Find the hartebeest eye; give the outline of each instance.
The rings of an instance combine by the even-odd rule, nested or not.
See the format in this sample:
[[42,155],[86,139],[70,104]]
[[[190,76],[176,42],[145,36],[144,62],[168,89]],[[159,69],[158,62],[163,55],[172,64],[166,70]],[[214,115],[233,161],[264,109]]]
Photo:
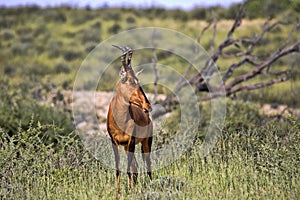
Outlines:
[[136,86],[138,83],[139,82],[135,79],[129,79],[129,82],[131,86]]

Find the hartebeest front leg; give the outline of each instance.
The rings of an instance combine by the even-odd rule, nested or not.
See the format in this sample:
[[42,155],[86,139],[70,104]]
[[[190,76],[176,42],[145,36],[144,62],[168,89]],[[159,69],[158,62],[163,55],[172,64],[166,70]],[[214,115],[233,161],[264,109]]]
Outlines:
[[135,138],[136,137],[132,136],[130,142],[129,140],[128,151],[128,160],[127,167],[128,181],[128,185],[130,189],[132,188],[131,181],[131,176],[130,167],[131,167],[134,156],[135,146]]
[[120,160],[119,147],[113,140],[112,142],[112,147],[114,152],[115,160],[116,176],[116,181],[117,195],[117,197],[120,192],[120,172],[121,174],[120,167]]

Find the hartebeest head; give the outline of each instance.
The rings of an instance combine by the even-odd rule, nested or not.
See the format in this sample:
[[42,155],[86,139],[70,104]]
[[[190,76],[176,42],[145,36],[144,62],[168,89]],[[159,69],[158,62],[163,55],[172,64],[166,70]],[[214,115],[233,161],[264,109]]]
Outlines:
[[[121,59],[122,65],[120,73],[121,83],[119,88],[117,88],[120,95],[122,95],[125,99],[131,105],[136,106],[144,110],[144,112],[150,112],[151,110],[151,105],[144,92],[140,85],[140,83],[132,68],[131,64],[131,60],[133,52],[130,48],[113,45],[115,47],[122,50],[123,52]],[[128,53],[127,62],[126,61],[126,56]]]

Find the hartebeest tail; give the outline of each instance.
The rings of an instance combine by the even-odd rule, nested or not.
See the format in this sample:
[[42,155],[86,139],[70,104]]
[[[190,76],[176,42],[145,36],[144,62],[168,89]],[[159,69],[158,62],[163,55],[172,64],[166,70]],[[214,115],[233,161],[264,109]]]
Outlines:
[[[127,47],[113,46],[121,49],[123,53],[121,59],[122,66],[120,72],[120,81],[117,83],[115,96],[113,98],[110,103],[107,119],[107,129],[111,138],[115,159],[117,195],[120,190],[120,161],[119,146],[122,145],[126,151],[128,160],[127,164],[128,184],[131,189],[131,172],[130,167],[132,168],[134,184],[137,180],[137,164],[134,156],[135,146],[136,144],[141,143],[143,157],[146,162],[148,176],[152,179],[151,170],[150,152],[151,152],[152,139],[153,127],[151,118],[149,113],[151,110],[151,105],[140,85],[139,81],[134,72],[131,66],[131,60],[133,51]],[[127,61],[125,60],[127,55]]]

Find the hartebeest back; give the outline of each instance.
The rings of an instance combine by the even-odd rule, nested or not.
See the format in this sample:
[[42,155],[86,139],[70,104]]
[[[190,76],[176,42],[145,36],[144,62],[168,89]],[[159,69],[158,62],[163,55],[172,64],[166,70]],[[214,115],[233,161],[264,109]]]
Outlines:
[[[128,184],[131,189],[131,174],[130,167],[132,168],[134,184],[137,180],[137,164],[134,156],[135,146],[136,144],[141,143],[142,147],[142,152],[143,158],[146,162],[148,174],[151,180],[151,166],[150,155],[152,142],[153,124],[149,113],[151,110],[151,105],[140,85],[139,81],[134,72],[131,66],[132,50],[127,47],[122,47],[113,45],[123,51],[121,58],[122,67],[120,73],[120,81],[117,83],[115,95],[110,103],[107,119],[107,129],[110,136],[115,157],[116,179],[117,195],[120,190],[120,159],[119,146],[123,145],[126,152],[128,161],[127,164]],[[127,56],[127,62],[126,63],[126,55]]]

